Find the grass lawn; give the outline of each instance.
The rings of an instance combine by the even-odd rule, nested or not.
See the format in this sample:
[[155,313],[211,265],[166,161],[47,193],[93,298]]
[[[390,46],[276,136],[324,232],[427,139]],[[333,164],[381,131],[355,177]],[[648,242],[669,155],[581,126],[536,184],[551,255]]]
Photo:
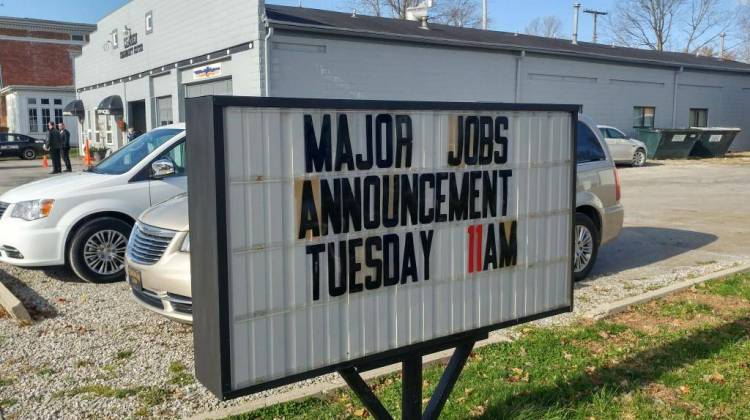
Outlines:
[[[501,418],[597,418],[750,418],[750,275],[743,274],[705,284],[685,292],[640,306],[605,321],[553,328],[519,327],[523,337],[513,342],[482,347],[474,352],[445,407],[441,418],[451,419],[478,418],[492,419]],[[232,419],[280,419],[303,418],[315,419],[360,418],[369,416],[352,393],[340,390],[322,399],[313,398],[274,406],[237,416]],[[394,374],[371,382],[371,386],[393,414],[400,415],[400,374]],[[425,369],[423,391],[426,403],[443,370],[443,366],[434,365]]]

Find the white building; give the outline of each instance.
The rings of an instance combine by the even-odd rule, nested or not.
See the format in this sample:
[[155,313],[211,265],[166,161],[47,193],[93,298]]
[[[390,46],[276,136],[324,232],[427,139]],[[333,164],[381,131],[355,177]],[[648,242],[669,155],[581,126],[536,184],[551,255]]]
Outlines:
[[115,120],[122,118],[140,132],[184,118],[186,97],[214,94],[261,96],[406,100],[570,103],[583,105],[583,111],[602,124],[614,125],[632,134],[638,126],[685,127],[690,125],[735,126],[745,130],[736,140],[732,149],[750,149],[750,116],[744,111],[750,108],[750,64],[679,53],[649,51],[565,40],[429,24],[429,29],[420,28],[421,23],[296,7],[269,5],[251,0],[225,0],[220,4],[194,0],[133,0],[101,20],[76,63],[76,88],[86,114],[83,131],[94,141],[116,149],[124,140]]

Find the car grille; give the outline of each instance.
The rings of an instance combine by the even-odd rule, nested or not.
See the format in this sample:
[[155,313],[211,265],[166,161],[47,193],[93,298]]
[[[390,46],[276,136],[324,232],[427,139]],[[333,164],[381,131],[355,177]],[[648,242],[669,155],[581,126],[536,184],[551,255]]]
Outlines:
[[180,312],[186,314],[192,314],[192,298],[184,296],[170,293],[167,293],[167,297],[175,311]]
[[131,234],[128,244],[127,251],[128,258],[135,263],[146,265],[151,265],[156,263],[162,256],[164,252],[176,234],[176,231],[162,229],[140,223],[136,223]]
[[0,217],[1,219],[3,215],[8,208],[10,203],[0,202]]
[[153,294],[153,292],[148,291],[144,290],[140,290],[132,289],[133,294],[140,300],[145,303],[151,306],[155,307],[159,309],[164,309],[163,303],[161,299]]

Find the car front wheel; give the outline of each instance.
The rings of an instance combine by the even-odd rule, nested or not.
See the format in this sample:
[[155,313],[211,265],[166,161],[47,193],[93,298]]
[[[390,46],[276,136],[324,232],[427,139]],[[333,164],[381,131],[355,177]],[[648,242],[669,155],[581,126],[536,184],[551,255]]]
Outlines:
[[31,160],[36,159],[37,155],[36,151],[32,148],[27,148],[23,150],[21,154],[21,158],[25,160]]
[[644,165],[646,161],[646,154],[644,150],[642,149],[637,149],[633,156],[632,162],[632,166],[635,167],[640,167]]
[[119,219],[110,217],[103,217],[88,222],[76,232],[70,244],[68,255],[68,260],[71,267],[78,277],[90,283],[108,283],[125,280],[125,254],[127,243],[132,227],[127,223]]
[[592,220],[586,215],[582,213],[576,213],[575,221],[574,240],[574,254],[573,258],[574,276],[575,281],[580,281],[586,278],[594,266],[598,254],[599,242],[599,236],[598,231]]

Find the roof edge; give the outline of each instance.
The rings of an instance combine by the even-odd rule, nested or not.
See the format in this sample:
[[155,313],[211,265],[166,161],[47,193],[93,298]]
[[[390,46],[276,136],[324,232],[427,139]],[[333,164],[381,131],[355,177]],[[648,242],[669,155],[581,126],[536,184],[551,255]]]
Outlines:
[[654,60],[634,58],[628,58],[585,52],[571,52],[535,47],[523,47],[518,45],[465,41],[461,41],[449,38],[432,37],[398,34],[357,29],[341,28],[290,22],[281,20],[270,19],[264,16],[264,21],[269,25],[277,28],[295,31],[310,32],[337,35],[353,35],[363,38],[381,39],[393,41],[410,42],[433,45],[447,45],[459,47],[469,47],[497,51],[521,51],[566,57],[587,58],[602,61],[648,65],[649,66],[690,69],[728,73],[750,74],[750,69],[737,69],[715,66],[682,63],[668,60]]

